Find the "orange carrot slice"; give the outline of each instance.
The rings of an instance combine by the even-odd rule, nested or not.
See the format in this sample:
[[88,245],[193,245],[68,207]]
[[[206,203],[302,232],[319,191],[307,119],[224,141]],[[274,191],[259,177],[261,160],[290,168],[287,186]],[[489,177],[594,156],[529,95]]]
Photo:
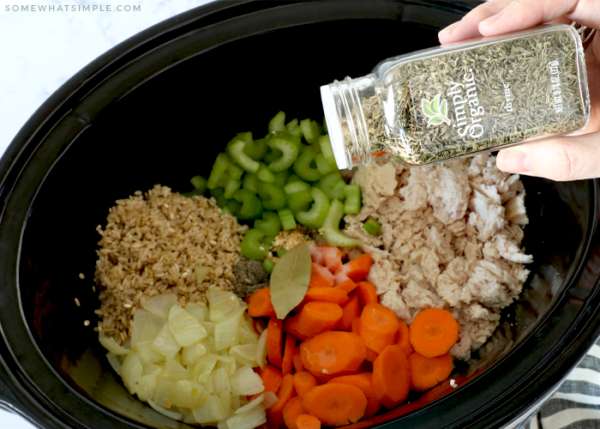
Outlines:
[[332,329],[338,322],[342,318],[343,314],[341,307],[335,303],[329,302],[323,302],[313,301],[304,305],[297,315],[293,317],[289,323],[295,331],[304,336],[311,337],[318,334]]
[[270,317],[275,315],[275,311],[271,301],[270,288],[266,287],[267,288],[260,289],[254,292],[249,299],[248,312],[249,315],[256,318],[261,317]]
[[304,371],[304,369],[301,358],[300,353],[300,349],[299,347],[295,347],[294,351],[293,360],[294,370],[295,368],[296,373],[303,371]]
[[329,331],[318,335],[304,342],[300,345],[302,362],[305,368],[316,375],[326,375],[330,376],[343,375],[359,370],[366,357],[366,346],[364,340],[358,335],[349,332],[339,331]]
[[282,383],[282,374],[280,370],[276,368],[271,365],[267,364],[260,374],[264,386],[266,391],[270,391],[277,394]]
[[331,287],[313,287],[309,288],[301,304],[301,306],[309,302],[315,301],[332,302],[341,305],[347,301],[349,297],[347,293],[343,290]]
[[295,395],[295,391],[293,377],[291,374],[288,374],[283,377],[281,386],[279,390],[278,397],[278,401],[269,408],[273,413],[282,412],[285,406]]
[[410,342],[409,328],[407,324],[399,319],[399,332],[397,344],[400,346],[407,356],[410,356],[414,351],[414,350]]
[[331,273],[327,268],[314,263],[312,263],[311,268],[311,275],[310,279],[309,288],[316,287],[333,287],[335,283],[334,277]]
[[364,281],[358,283],[359,298],[362,310],[368,303],[377,303],[378,299],[375,287],[371,283]]
[[360,307],[358,293],[353,293],[348,300],[341,306],[342,310],[342,319],[338,323],[335,328],[335,329],[347,331],[351,330],[353,320],[360,317]]
[[432,358],[428,358],[418,353],[414,353],[409,356],[408,361],[410,372],[411,389],[418,391],[425,391],[430,389],[447,378],[451,373],[453,369],[453,359],[449,353]]
[[408,395],[410,387],[410,380],[408,360],[405,354],[398,345],[392,345],[386,347],[379,355],[373,364],[373,385],[378,401],[385,407],[389,409],[396,407],[405,401]]
[[346,263],[345,266],[347,266],[346,273],[347,277],[351,279],[356,282],[363,280],[369,272],[372,264],[372,258],[370,254],[366,253]]
[[352,332],[360,336],[360,317],[355,319],[352,322],[351,332]]
[[321,422],[315,417],[311,415],[307,414],[301,414],[297,419],[296,423],[297,429],[321,429]]
[[317,418],[326,426],[340,426],[356,422],[364,416],[367,400],[362,390],[352,385],[332,384],[327,384],[313,388],[303,399],[303,406],[307,413]]
[[378,355],[378,353],[371,349],[367,347],[367,351],[366,358],[367,361],[372,363],[375,362],[376,359]]
[[433,357],[442,355],[448,352],[453,345],[458,341],[459,325],[448,310],[433,308],[418,312],[409,328],[410,336],[410,341],[415,351],[426,357]]
[[377,303],[369,303],[364,308],[361,314],[361,337],[365,340],[367,347],[380,354],[386,346],[394,344],[397,342],[399,327],[399,323],[394,311]]
[[347,294],[349,294],[359,285],[350,279],[348,279],[344,281],[343,282],[336,285],[335,288],[338,289],[344,290]]
[[319,383],[317,379],[314,375],[307,371],[301,371],[294,374],[294,384],[296,392],[299,397],[304,398],[305,396],[310,390],[319,385]]
[[276,366],[277,368],[281,368],[282,362],[283,337],[282,320],[276,318],[276,316],[272,316],[269,321],[267,333],[267,350],[268,360],[270,364]]
[[361,373],[361,374],[338,377],[328,382],[328,384],[335,383],[352,385],[362,390],[367,400],[367,406],[366,406],[364,418],[369,418],[377,414],[380,408],[380,404],[377,399],[375,393],[372,382],[372,373]]
[[282,373],[284,376],[292,373],[293,365],[293,357],[295,349],[296,343],[296,339],[293,335],[287,334],[285,340],[284,352],[282,362]]
[[297,429],[296,422],[299,416],[304,413],[303,407],[302,405],[303,399],[297,396],[289,400],[283,409],[283,418],[286,425],[288,429]]
[[293,317],[286,317],[284,321],[284,332],[292,335],[298,339],[298,340],[303,341],[310,337],[302,333],[298,330],[299,325],[297,315]]

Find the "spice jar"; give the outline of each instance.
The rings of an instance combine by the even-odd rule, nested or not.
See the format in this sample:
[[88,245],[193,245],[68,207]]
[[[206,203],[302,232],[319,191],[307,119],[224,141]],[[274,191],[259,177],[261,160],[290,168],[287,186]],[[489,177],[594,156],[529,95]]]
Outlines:
[[589,96],[583,48],[580,36],[572,26],[561,24],[553,25],[545,24],[525,31],[501,36],[481,38],[423,50],[382,61],[370,74],[354,79],[349,78],[321,87],[321,95],[328,129],[337,164],[340,169],[369,164],[374,158],[388,158],[414,166],[426,165],[547,137],[572,133],[585,128],[590,116]]

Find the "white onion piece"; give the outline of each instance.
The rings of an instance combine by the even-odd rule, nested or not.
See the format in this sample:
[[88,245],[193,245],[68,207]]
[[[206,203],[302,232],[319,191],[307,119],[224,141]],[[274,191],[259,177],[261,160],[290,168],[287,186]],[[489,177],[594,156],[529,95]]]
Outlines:
[[150,399],[149,398],[148,403],[154,410],[163,415],[172,419],[177,420],[181,420],[183,417],[183,415],[179,413],[167,410],[166,408],[162,407],[154,402]]
[[177,306],[178,299],[176,295],[172,293],[167,294],[159,295],[149,298],[141,304],[144,309],[157,316],[163,319],[167,319],[169,312],[173,306]]
[[240,414],[250,410],[255,407],[264,402],[265,397],[264,393],[254,399],[244,406],[240,408],[238,408],[235,412],[235,414]]
[[116,343],[114,338],[106,336],[105,332],[99,332],[99,340],[102,346],[106,348],[110,352],[117,356],[122,355],[126,355],[131,351],[127,349]]
[[267,357],[267,343],[266,345],[267,337],[267,333],[268,329],[265,329],[262,333],[259,339],[257,346],[257,351],[256,360],[261,369],[264,369],[267,363],[266,359]]

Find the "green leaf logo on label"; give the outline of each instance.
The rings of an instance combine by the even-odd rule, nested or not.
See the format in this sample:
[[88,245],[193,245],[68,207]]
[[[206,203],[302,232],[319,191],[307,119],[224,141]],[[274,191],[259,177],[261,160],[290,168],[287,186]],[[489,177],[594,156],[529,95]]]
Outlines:
[[444,99],[440,104],[440,94],[437,94],[431,102],[423,98],[421,107],[423,112],[429,119],[428,124],[434,125],[438,125],[444,122],[451,124],[450,120],[447,116],[447,101]]

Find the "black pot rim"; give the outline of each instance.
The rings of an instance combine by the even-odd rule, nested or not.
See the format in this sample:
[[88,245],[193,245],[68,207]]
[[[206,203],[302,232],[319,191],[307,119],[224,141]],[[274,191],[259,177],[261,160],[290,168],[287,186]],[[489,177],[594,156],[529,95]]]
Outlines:
[[[566,335],[556,342],[551,352],[533,366],[518,380],[498,380],[503,373],[510,373],[507,361],[527,353],[529,337],[487,371],[465,385],[435,402],[402,418],[402,422],[421,428],[457,427],[496,427],[507,424],[522,415],[541,397],[553,390],[582,358],[600,334],[600,306],[593,304],[600,299],[599,288],[594,288],[587,300],[582,302],[581,309]],[[188,11],[162,22],[134,36],[97,58],[58,89],[34,114],[18,133],[0,161],[0,232],[9,214],[6,209],[14,195],[14,188],[22,171],[49,131],[71,110],[69,106],[76,106],[98,85],[130,62],[196,28],[215,25],[226,20],[281,7],[292,7],[301,3],[323,3],[297,0],[277,3],[246,0],[236,0],[211,3]],[[86,427],[56,406],[29,377],[23,366],[15,356],[14,347],[7,335],[10,326],[0,314],[0,398],[14,405],[28,419],[41,427],[53,428],[66,427]],[[598,283],[599,273],[600,238],[597,229],[598,212],[596,203],[588,225],[590,233],[578,267],[560,296],[555,299],[557,304],[573,298],[570,293],[584,271],[591,272]],[[69,386],[42,356],[29,331],[32,343],[40,355],[36,357],[44,362],[78,400],[106,415],[121,427],[144,427],[103,408]],[[465,13],[470,7],[442,1],[430,2],[407,1],[425,7],[432,5],[456,13]],[[443,415],[424,423],[419,419],[450,409],[467,411],[462,416],[446,419]],[[0,283],[11,276],[13,285],[19,268],[15,265],[0,274]],[[491,398],[471,396],[484,386],[494,390],[499,394]],[[598,179],[590,182],[592,200],[597,203],[600,188]],[[548,320],[559,316],[556,305],[543,319]],[[82,129],[90,124],[90,119],[83,114],[79,117]],[[400,424],[397,420],[384,423],[380,427]],[[22,231],[12,231],[13,238],[22,236]],[[2,393],[2,383],[7,384],[9,393]],[[539,332],[539,327],[531,332],[530,337]],[[0,241],[0,254],[5,245]]]

